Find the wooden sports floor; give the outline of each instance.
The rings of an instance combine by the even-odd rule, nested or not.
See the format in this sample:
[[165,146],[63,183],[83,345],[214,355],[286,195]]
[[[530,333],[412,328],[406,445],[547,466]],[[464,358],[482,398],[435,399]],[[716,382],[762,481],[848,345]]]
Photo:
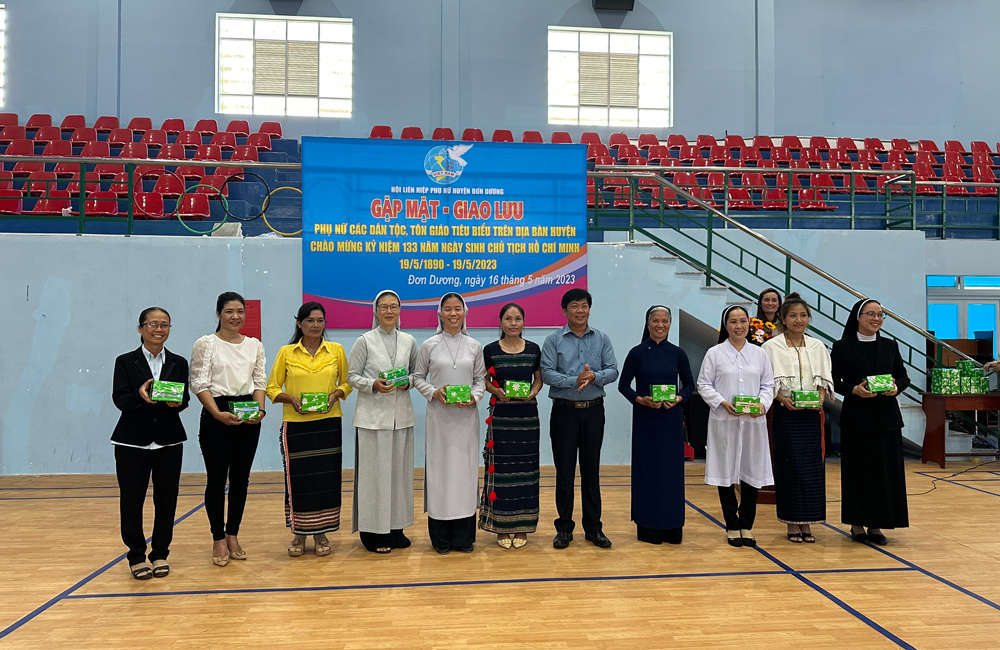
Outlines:
[[[168,578],[138,582],[129,577],[118,530],[117,489],[114,476],[0,477],[0,648],[267,648],[323,649],[398,648],[747,648],[955,648],[1000,648],[1000,465],[950,464],[947,470],[907,461],[908,492],[910,496],[910,529],[887,532],[891,544],[880,548],[852,542],[839,523],[839,463],[827,463],[830,526],[815,526],[816,545],[790,544],[770,505],[761,505],[755,527],[758,549],[732,548],[725,541],[716,489],[702,484],[703,465],[686,465],[688,510],[682,546],[651,546],[637,542],[629,518],[629,467],[603,467],[604,523],[614,548],[601,551],[578,536],[567,550],[552,549],[554,507],[552,467],[543,468],[541,529],[522,550],[504,550],[482,532],[474,553],[438,556],[429,545],[420,489],[416,493],[416,525],[407,531],[414,546],[382,557],[366,552],[347,528],[331,535],[333,554],[322,559],[311,555],[289,559],[285,550],[290,538],[283,524],[282,477],[277,473],[254,473],[241,539],[250,559],[221,568],[211,565],[211,541],[202,503],[203,476],[183,475]],[[345,475],[343,520],[350,523],[351,475]],[[147,500],[147,532],[153,508]]]

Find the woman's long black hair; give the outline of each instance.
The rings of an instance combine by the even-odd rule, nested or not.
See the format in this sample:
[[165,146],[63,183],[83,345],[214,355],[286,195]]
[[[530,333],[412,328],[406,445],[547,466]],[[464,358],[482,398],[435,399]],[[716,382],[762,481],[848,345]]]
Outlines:
[[245,300],[239,293],[228,291],[218,295],[217,302],[216,313],[219,318],[219,322],[215,331],[218,332],[221,330],[221,313],[226,303],[233,301],[238,301],[245,307]]
[[325,309],[320,303],[312,301],[304,304],[300,307],[295,318],[295,331],[289,343],[293,345],[299,342],[303,338],[303,333],[299,324],[310,316],[313,310],[317,310],[322,311],[325,320]]

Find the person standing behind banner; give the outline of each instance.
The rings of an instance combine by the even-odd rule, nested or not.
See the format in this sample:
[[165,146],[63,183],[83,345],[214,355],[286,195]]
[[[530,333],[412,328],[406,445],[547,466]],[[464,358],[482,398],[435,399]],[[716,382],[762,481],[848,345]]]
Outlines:
[[[389,553],[394,548],[409,548],[410,542],[402,530],[413,524],[414,425],[415,419],[410,393],[410,376],[415,370],[418,350],[414,337],[400,330],[401,306],[399,297],[394,291],[379,292],[373,304],[373,329],[358,338],[350,353],[348,380],[357,391],[353,423],[356,428],[354,496],[351,532],[360,532],[361,542],[367,550],[377,553]],[[392,387],[378,373],[404,367],[407,377],[407,384]]]
[[[313,535],[315,556],[328,556],[332,550],[326,534],[340,529],[342,473],[342,412],[340,403],[352,390],[348,382],[348,359],[343,347],[338,343],[325,340],[326,319],[324,306],[316,302],[307,302],[301,306],[295,318],[295,331],[289,344],[279,348],[267,385],[267,394],[272,403],[283,403],[283,419],[279,440],[285,478],[285,525],[292,529],[293,539],[287,551],[290,558],[304,555],[306,536]],[[301,397],[304,393],[318,393],[327,397],[321,411],[303,412]]]
[[[619,392],[633,404],[632,416],[631,517],[636,526],[637,540],[651,544],[681,544],[684,520],[684,421],[680,404],[694,392],[694,380],[686,353],[667,339],[671,323],[671,311],[660,304],[649,308],[640,344],[631,349],[624,362],[618,385]],[[654,401],[650,395],[652,385],[674,385],[677,397],[671,401]]]
[[[842,523],[850,525],[854,541],[885,545],[888,541],[881,529],[908,528],[908,513],[902,443],[903,422],[896,395],[911,385],[896,342],[880,334],[885,312],[876,300],[861,300],[854,305],[840,340],[834,343],[831,356],[834,389],[844,396],[840,419],[841,451]],[[875,393],[868,390],[867,377],[892,374],[893,386],[887,392]]]
[[[464,300],[458,293],[447,293],[439,303],[437,333],[421,345],[412,377],[413,385],[427,400],[425,442],[425,509],[428,515],[428,530],[432,545],[442,555],[456,548],[464,552],[473,552],[476,535],[476,517],[478,502],[479,417],[477,406],[485,391],[485,369],[481,345],[469,336],[465,325],[468,310]],[[447,403],[447,388],[451,386],[469,386],[471,395],[469,402]]]
[[[246,503],[250,471],[259,440],[261,420],[265,417],[266,361],[262,342],[239,333],[245,321],[245,300],[236,292],[225,292],[218,297],[216,312],[219,323],[215,333],[201,337],[194,344],[190,366],[190,388],[203,405],[200,420],[199,441],[206,468],[205,508],[214,542],[212,561],[216,566],[226,566],[231,559],[246,560],[247,555],[237,539]],[[259,409],[258,417],[243,421],[228,410],[231,402],[257,402]],[[228,521],[226,516],[227,478],[228,482]]]
[[[775,480],[776,511],[778,520],[787,525],[787,538],[794,543],[815,543],[810,524],[823,523],[826,517],[825,469],[823,447],[822,405],[826,396],[833,388],[830,355],[822,341],[804,334],[811,320],[809,305],[796,293],[790,293],[782,304],[780,315],[782,333],[766,342],[762,347],[772,364],[776,391],[772,408],[773,472]],[[818,400],[815,406],[795,406],[794,391],[818,391]]]
[[568,325],[547,336],[542,347],[541,366],[543,382],[550,386],[549,395],[553,402],[550,420],[550,431],[556,475],[556,502],[558,517],[555,521],[557,533],[553,541],[553,548],[566,548],[572,540],[575,480],[578,451],[581,479],[583,525],[586,540],[601,548],[608,548],[613,544],[603,533],[601,518],[600,469],[600,453],[604,435],[605,418],[603,386],[614,382],[619,375],[611,339],[604,333],[588,325],[592,300],[591,293],[575,287],[562,295],[561,306]]
[[[771,364],[765,352],[753,345],[748,345],[749,315],[742,306],[730,306],[723,312],[718,344],[707,351],[697,381],[699,393],[710,409],[706,455],[705,483],[717,486],[726,526],[728,542],[731,546],[757,546],[752,530],[755,517],[758,489],[773,484],[773,480],[766,424],[763,414],[769,409],[773,398],[774,384]],[[757,414],[738,414],[733,404],[736,395],[758,399],[762,411]],[[734,487],[738,482],[741,488],[741,501],[738,505]]]
[[[129,550],[127,558],[132,577],[139,580],[164,577],[171,571],[166,561],[172,539],[183,453],[183,442],[187,439],[179,413],[188,407],[191,395],[185,388],[181,402],[153,401],[150,397],[150,388],[154,380],[186,384],[188,380],[187,359],[170,352],[164,346],[169,336],[171,320],[165,309],[152,307],[140,312],[138,329],[143,344],[137,349],[118,357],[115,362],[112,397],[114,403],[122,412],[112,435],[120,495],[121,538]],[[151,475],[153,483],[154,520],[150,558],[152,568],[147,564],[145,535],[143,531],[143,510]]]

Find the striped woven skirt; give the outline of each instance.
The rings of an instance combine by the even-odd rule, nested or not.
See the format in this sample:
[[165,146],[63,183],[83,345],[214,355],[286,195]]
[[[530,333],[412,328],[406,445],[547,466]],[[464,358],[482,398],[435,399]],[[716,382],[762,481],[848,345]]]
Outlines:
[[535,532],[539,515],[539,448],[540,428],[536,401],[498,402],[491,407],[484,453],[485,474],[479,513],[479,527],[485,531],[502,534]]
[[313,535],[336,531],[340,526],[342,474],[342,430],[340,417],[330,417],[308,422],[283,422],[280,433],[280,443],[285,479],[285,522],[295,535]]
[[773,447],[773,471],[775,487],[776,513],[779,521],[786,524],[808,524],[825,522],[826,516],[825,469],[822,444],[824,435],[820,411],[811,410],[792,411],[775,402],[772,427]]

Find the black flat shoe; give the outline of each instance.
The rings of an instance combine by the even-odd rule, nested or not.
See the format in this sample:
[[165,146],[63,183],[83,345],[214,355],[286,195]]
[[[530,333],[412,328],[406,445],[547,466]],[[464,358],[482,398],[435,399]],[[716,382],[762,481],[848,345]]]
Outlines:
[[742,546],[747,547],[754,548],[757,544],[755,537],[742,537],[741,535]]
[[599,548],[609,548],[612,546],[612,542],[601,531],[591,533],[586,533],[585,536],[586,541],[589,541]]
[[567,532],[559,531],[556,535],[553,541],[553,547],[559,549],[564,549],[568,547],[573,538],[572,532]]
[[438,547],[434,547],[437,553],[441,555],[447,555],[450,551],[451,549],[447,547],[440,548]]
[[867,535],[868,540],[873,543],[879,545],[885,545],[889,542],[886,536],[880,532],[878,533],[874,533],[868,532]]
[[[743,540],[741,536],[737,536],[735,537],[727,537],[728,544],[734,547],[743,547]],[[727,531],[727,533],[734,532],[738,532],[736,531]]]
[[471,545],[460,547],[460,551],[464,553],[472,553],[474,549],[474,544],[469,544]]
[[862,531],[863,532],[857,533],[850,532],[851,539],[856,542],[863,543],[869,543],[869,537],[867,533]]

